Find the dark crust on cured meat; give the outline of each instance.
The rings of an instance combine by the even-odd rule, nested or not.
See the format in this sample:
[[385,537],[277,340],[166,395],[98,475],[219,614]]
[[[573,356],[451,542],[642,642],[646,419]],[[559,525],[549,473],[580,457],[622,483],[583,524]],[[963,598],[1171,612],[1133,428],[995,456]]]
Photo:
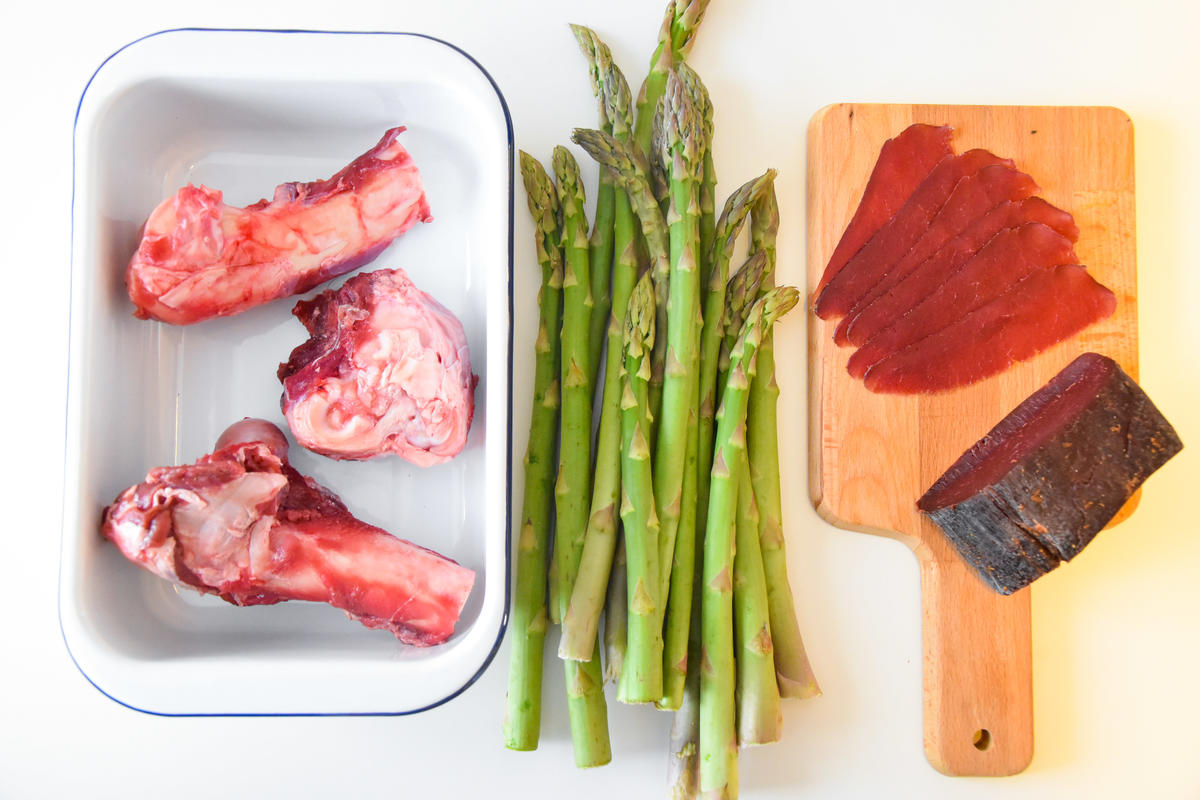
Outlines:
[[1146,479],[1183,448],[1177,433],[1141,389],[1112,359],[1090,352],[1079,357],[1040,390],[1029,397],[959,459],[917,503],[919,509],[930,516],[987,584],[1002,594],[1012,594],[1082,551]]

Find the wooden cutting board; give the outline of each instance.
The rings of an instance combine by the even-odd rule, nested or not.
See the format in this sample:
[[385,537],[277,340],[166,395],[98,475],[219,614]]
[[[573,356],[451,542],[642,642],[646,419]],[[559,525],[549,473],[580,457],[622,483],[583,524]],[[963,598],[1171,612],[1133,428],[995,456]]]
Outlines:
[[[1114,108],[839,104],[820,110],[808,130],[808,299],[859,200],[882,143],[914,122],[952,125],[956,153],[978,146],[1012,159],[1041,186],[1040,196],[1073,214],[1082,234],[1075,251],[1094,277],[1117,294],[1116,314],[1030,360],[972,386],[933,396],[876,395],[844,371],[851,349],[836,346],[831,339],[837,320],[823,321],[809,312],[810,448],[810,493],[819,515],[839,527],[901,539],[916,552],[921,571],[925,752],[933,767],[949,775],[1008,775],[1023,771],[1033,756],[1030,589],[1005,597],[990,590],[960,558],[938,528],[916,512],[915,501],[964,450],[1077,355],[1090,349],[1111,356],[1136,380],[1137,354],[1133,132],[1129,116]],[[1136,495],[1117,518],[1125,518],[1136,502]]]

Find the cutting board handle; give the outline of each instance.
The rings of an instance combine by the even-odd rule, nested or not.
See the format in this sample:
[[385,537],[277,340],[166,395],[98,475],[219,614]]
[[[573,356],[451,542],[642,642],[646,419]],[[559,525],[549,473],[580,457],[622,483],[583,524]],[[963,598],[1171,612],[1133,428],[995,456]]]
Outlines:
[[1005,776],[1021,772],[1031,762],[1033,751],[1031,620],[1028,588],[1006,597],[988,588],[953,551],[935,553],[920,547],[922,587],[922,623],[924,678],[924,742],[927,759],[938,771],[951,776]]

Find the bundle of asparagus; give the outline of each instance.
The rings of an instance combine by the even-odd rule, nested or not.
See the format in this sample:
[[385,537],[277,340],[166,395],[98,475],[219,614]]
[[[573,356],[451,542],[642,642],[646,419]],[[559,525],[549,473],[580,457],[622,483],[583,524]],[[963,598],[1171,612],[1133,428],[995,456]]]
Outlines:
[[[536,749],[540,728],[542,660],[548,618],[562,625],[560,644],[576,764],[596,767],[610,761],[604,681],[615,682],[618,700],[677,711],[671,735],[670,791],[673,797],[736,797],[738,747],[776,741],[780,734],[780,697],[811,697],[819,693],[802,644],[787,576],[781,518],[772,324],[798,302],[795,288],[774,286],[775,242],[779,221],[772,169],[731,193],[719,218],[714,214],[713,105],[699,77],[685,61],[708,0],[670,0],[649,71],[635,102],[607,46],[588,27],[571,26],[585,56],[600,108],[598,129],[576,129],[571,139],[601,165],[590,235],[579,168],[569,149],[556,147],[552,157],[554,181],[538,161],[522,151],[520,160],[542,273],[533,401],[517,559],[505,741],[512,750]],[[737,239],[749,219],[749,259],[730,276]]]

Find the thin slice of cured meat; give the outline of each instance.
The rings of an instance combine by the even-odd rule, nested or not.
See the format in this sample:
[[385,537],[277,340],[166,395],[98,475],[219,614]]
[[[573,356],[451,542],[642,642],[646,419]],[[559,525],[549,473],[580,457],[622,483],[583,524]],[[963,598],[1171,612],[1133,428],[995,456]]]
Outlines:
[[331,178],[309,183],[285,183],[276,188],[272,201],[262,200],[242,209],[224,204],[221,191],[189,184],[159,205],[145,224],[141,241],[125,275],[128,293],[136,307],[135,316],[181,325],[234,314],[276,299],[300,293],[370,262],[400,235],[419,222],[432,219],[416,163],[397,139],[404,127],[389,129],[376,145]]
[[834,340],[840,345],[849,344],[848,331],[858,313],[873,300],[885,293],[924,260],[934,254],[948,241],[969,227],[973,221],[1004,202],[1019,201],[1032,196],[1038,187],[1030,176],[1006,165],[997,164],[982,169],[959,180],[946,202],[925,231],[905,256],[900,259],[849,311],[835,331]]
[[939,163],[930,173],[904,205],[847,263],[818,296],[815,311],[823,319],[845,315],[915,244],[941,209],[960,180],[987,166],[1002,164],[1013,168],[1013,162],[981,149],[974,149]]
[[1003,594],[1012,593],[1082,552],[1147,478],[1183,448],[1177,433],[1140,387],[1113,360],[1096,353],[1084,353],[1023,402],[959,458],[916,504],[935,522],[984,581]]
[[858,206],[830,259],[815,292],[817,296],[847,262],[903,205],[914,191],[940,161],[953,155],[951,143],[952,129],[948,126],[935,126],[920,123],[911,125],[895,137],[884,143]]
[[1111,291],[1093,279],[1082,265],[1062,265],[1049,269],[1037,270],[1004,294],[946,327],[875,364],[864,377],[866,388],[877,393],[917,394],[938,392],[973,383],[1002,372],[1013,364],[1029,358],[1113,313],[1116,307],[1116,297]]
[[475,581],[475,572],[443,556],[356,519],[336,495],[288,465],[287,442],[277,427],[262,420],[244,420],[223,433],[214,452],[189,465],[151,469],[144,481],[124,491],[103,513],[101,532],[132,562],[166,579],[238,605],[273,604],[290,599],[329,603],[367,627],[388,630],[402,642],[426,647],[449,639]]
[[847,368],[853,377],[862,377],[872,364],[937,331],[995,298],[1036,270],[1077,262],[1071,241],[1042,223],[1029,223],[1020,227],[1005,229],[992,238],[980,251],[908,312],[868,341],[851,356]]
[[466,337],[462,322],[431,296],[417,288],[402,270],[378,270],[351,277],[339,290],[328,290],[295,306],[294,313],[312,337],[295,349],[277,372],[284,388],[281,404],[288,424],[300,445],[335,459],[361,460],[394,453],[421,467],[448,461],[464,448],[474,413],[474,386]]
[[1034,222],[1048,226],[1072,242],[1078,241],[1079,230],[1070,214],[1036,196],[1021,201],[1002,203],[974,221],[961,233],[946,243],[934,254],[917,265],[884,294],[876,298],[851,317],[845,333],[850,344],[861,346],[900,318],[934,291],[969,260],[996,235],[1003,230]]

